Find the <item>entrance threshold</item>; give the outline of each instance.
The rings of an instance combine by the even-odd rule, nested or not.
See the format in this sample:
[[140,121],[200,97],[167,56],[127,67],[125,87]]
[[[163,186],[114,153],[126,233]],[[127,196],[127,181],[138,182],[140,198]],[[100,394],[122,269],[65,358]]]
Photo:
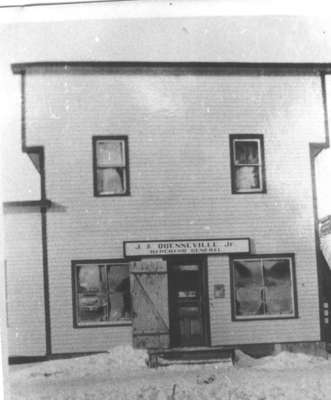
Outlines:
[[167,349],[152,349],[148,350],[149,358],[149,365],[151,368],[155,368],[159,366],[165,366],[175,364],[194,364],[215,363],[219,363],[221,362],[233,364],[234,360],[234,352],[235,348],[230,346],[215,346],[211,347],[205,346],[201,346],[197,347],[178,347]]

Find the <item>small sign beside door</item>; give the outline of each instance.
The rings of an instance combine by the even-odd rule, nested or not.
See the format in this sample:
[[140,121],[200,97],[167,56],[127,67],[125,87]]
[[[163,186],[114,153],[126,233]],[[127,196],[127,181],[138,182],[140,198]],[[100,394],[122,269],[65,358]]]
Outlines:
[[225,286],[222,284],[217,284],[215,285],[214,286],[214,298],[224,298],[225,296]]
[[151,256],[188,254],[217,254],[240,253],[250,253],[250,243],[248,238],[240,238],[238,239],[219,239],[197,240],[178,240],[156,241],[134,241],[124,242],[124,253],[125,257],[136,256]]

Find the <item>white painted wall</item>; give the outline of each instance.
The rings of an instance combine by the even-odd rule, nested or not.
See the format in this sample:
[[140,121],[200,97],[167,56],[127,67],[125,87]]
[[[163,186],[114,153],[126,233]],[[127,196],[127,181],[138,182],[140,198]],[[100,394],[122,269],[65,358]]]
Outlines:
[[8,353],[9,356],[42,356],[46,354],[45,339],[45,320],[42,251],[40,211],[29,208],[23,209],[12,209],[4,214],[5,242],[5,252],[4,256],[7,266],[6,282],[7,306]]
[[[316,169],[316,186],[317,190],[318,210],[318,215],[320,219],[324,218],[328,215],[331,215],[331,149],[329,148],[322,151],[316,159],[315,165]],[[330,116],[331,104],[331,75],[327,75],[326,78],[327,108],[327,115],[329,131],[331,127],[331,120]]]
[[[319,340],[318,302],[309,142],[324,140],[324,117],[319,75],[312,74],[296,75],[237,73],[233,71],[217,74],[174,73],[170,70],[138,71],[134,74],[93,69],[88,70],[38,69],[28,71],[26,81],[27,145],[45,145],[47,195],[55,204],[48,214],[48,245],[53,352],[88,351],[106,349],[112,345],[131,341],[131,327],[73,329],[71,274],[71,260],[122,258],[122,242],[127,240],[252,237],[254,253],[295,253],[298,288],[299,319],[288,321],[230,322],[230,301],[215,301],[212,314],[212,344],[304,340]],[[93,197],[92,135],[129,135],[131,196],[98,198]],[[230,133],[257,133],[264,134],[267,194],[231,195],[229,137]],[[229,295],[229,267],[211,258],[211,281],[225,284]]]

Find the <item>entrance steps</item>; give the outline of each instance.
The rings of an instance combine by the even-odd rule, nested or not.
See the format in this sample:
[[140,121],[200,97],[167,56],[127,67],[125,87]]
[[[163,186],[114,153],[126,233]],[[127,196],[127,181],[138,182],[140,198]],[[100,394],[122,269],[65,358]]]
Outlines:
[[199,364],[222,363],[232,365],[234,361],[234,347],[216,346],[214,347],[187,347],[164,349],[149,349],[148,352],[149,357],[148,364],[150,368],[156,368],[159,366],[164,366],[186,364]]

